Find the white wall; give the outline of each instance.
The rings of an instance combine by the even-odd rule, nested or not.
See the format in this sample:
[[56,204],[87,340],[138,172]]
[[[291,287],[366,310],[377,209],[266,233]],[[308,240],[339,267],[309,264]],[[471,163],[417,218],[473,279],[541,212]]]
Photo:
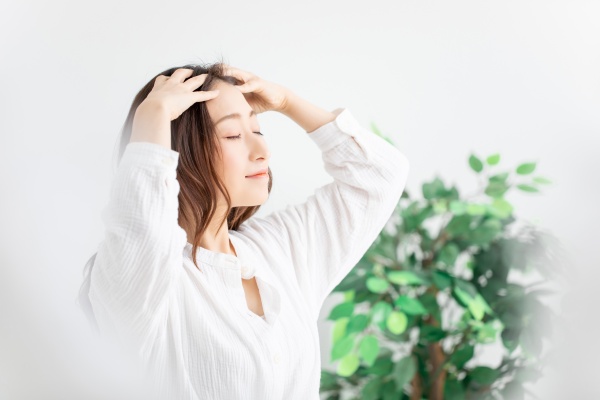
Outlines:
[[[575,255],[576,263],[565,267],[579,271],[571,286],[577,295],[567,313],[574,317],[569,325],[559,326],[570,344],[564,348],[572,367],[548,373],[548,378],[532,389],[544,399],[564,398],[567,393],[590,399],[600,391],[593,387],[596,355],[600,349],[593,334],[599,327],[596,317],[598,267],[600,258],[597,253],[599,138],[600,3],[593,1],[383,1],[221,2],[25,1],[7,0],[0,11],[1,62],[0,67],[0,147],[3,194],[0,198],[2,253],[0,276],[0,376],[13,376],[12,388],[24,397],[26,383],[33,379],[46,394],[91,393],[91,383],[71,389],[95,368],[103,370],[84,350],[89,342],[84,320],[74,301],[81,279],[82,267],[102,238],[101,210],[107,201],[114,145],[134,94],[158,71],[190,62],[211,62],[222,54],[228,63],[281,84],[327,110],[347,106],[365,126],[373,121],[398,144],[412,163],[407,189],[416,196],[422,183],[437,174],[469,193],[477,183],[466,162],[471,151],[483,157],[498,151],[507,169],[526,161],[537,161],[540,174],[555,181],[542,195],[509,194],[520,217],[535,222],[560,236]],[[317,150],[301,128],[280,114],[266,113],[258,117],[273,153],[271,165],[276,181],[270,199],[259,213],[264,214],[305,199],[315,188],[329,181]],[[322,357],[328,368],[330,324],[324,320],[339,295],[331,297],[322,311]],[[44,386],[41,377],[59,384]],[[28,359],[36,368],[23,364]]]

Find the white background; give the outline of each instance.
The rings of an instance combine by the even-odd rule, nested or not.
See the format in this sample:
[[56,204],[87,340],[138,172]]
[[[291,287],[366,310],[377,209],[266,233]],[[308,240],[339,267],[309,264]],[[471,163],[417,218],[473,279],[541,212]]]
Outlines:
[[[406,190],[419,197],[422,183],[437,175],[466,194],[474,190],[478,181],[466,162],[471,152],[483,158],[498,151],[501,155],[500,169],[512,169],[522,162],[538,162],[536,173],[554,181],[540,195],[512,191],[508,196],[520,218],[550,230],[563,241],[575,258],[569,269],[571,298],[551,303],[566,318],[555,328],[566,342],[554,368],[530,390],[544,399],[597,398],[598,317],[598,201],[600,133],[600,1],[378,1],[226,2],[4,1],[0,10],[0,101],[1,209],[0,332],[0,398],[92,398],[90,393],[102,394],[119,376],[114,367],[102,362],[105,351],[93,346],[84,318],[75,301],[84,265],[102,239],[101,211],[108,199],[113,151],[133,96],[153,76],[164,69],[189,63],[213,62],[222,55],[227,63],[283,85],[326,110],[346,106],[365,127],[374,122],[407,156],[412,166]],[[273,189],[259,216],[304,200],[315,188],[328,182],[318,150],[300,127],[282,115],[268,112],[258,117],[272,152]],[[341,294],[328,298],[320,321],[323,367],[335,368],[329,363],[331,324],[325,320],[331,307],[340,301]],[[497,350],[478,349],[484,366],[499,362]]]

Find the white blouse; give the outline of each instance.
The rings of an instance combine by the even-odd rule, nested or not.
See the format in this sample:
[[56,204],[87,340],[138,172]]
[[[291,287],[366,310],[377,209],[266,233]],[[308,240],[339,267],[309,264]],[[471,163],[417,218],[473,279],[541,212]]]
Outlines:
[[[319,400],[321,365],[317,321],[324,300],[364,255],[392,215],[406,184],[410,164],[401,151],[357,122],[347,108],[334,109],[337,118],[306,135],[321,149],[325,170],[334,180],[316,189],[304,203],[292,205],[263,217],[253,216],[242,224],[238,231],[228,231],[237,256],[198,248],[197,259],[202,273],[193,264],[186,232],[178,225],[178,195],[180,187],[176,177],[179,153],[150,142],[132,142],[127,145],[111,187],[109,202],[102,214],[106,234],[98,249],[91,273],[89,297],[100,331],[124,339],[151,374],[155,392],[163,399],[208,399]],[[263,319],[248,308],[241,280],[256,277],[265,315]]]

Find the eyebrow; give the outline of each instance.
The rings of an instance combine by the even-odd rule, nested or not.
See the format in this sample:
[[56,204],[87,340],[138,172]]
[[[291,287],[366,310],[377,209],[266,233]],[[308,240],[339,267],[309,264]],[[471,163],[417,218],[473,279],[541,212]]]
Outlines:
[[[241,117],[242,116],[238,113],[231,113],[233,114],[229,114],[222,117],[217,121],[216,120],[215,126],[219,124],[221,122],[228,119],[240,119]],[[250,110],[252,111],[249,114],[249,118],[256,114],[254,110]]]

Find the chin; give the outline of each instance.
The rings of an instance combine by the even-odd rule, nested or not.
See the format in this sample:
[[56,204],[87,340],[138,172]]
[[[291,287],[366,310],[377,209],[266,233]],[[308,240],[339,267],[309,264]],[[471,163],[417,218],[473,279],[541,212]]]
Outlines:
[[240,206],[248,207],[259,206],[263,204],[268,200],[268,196],[267,196],[263,199],[257,199],[255,200],[242,202],[242,203]]

